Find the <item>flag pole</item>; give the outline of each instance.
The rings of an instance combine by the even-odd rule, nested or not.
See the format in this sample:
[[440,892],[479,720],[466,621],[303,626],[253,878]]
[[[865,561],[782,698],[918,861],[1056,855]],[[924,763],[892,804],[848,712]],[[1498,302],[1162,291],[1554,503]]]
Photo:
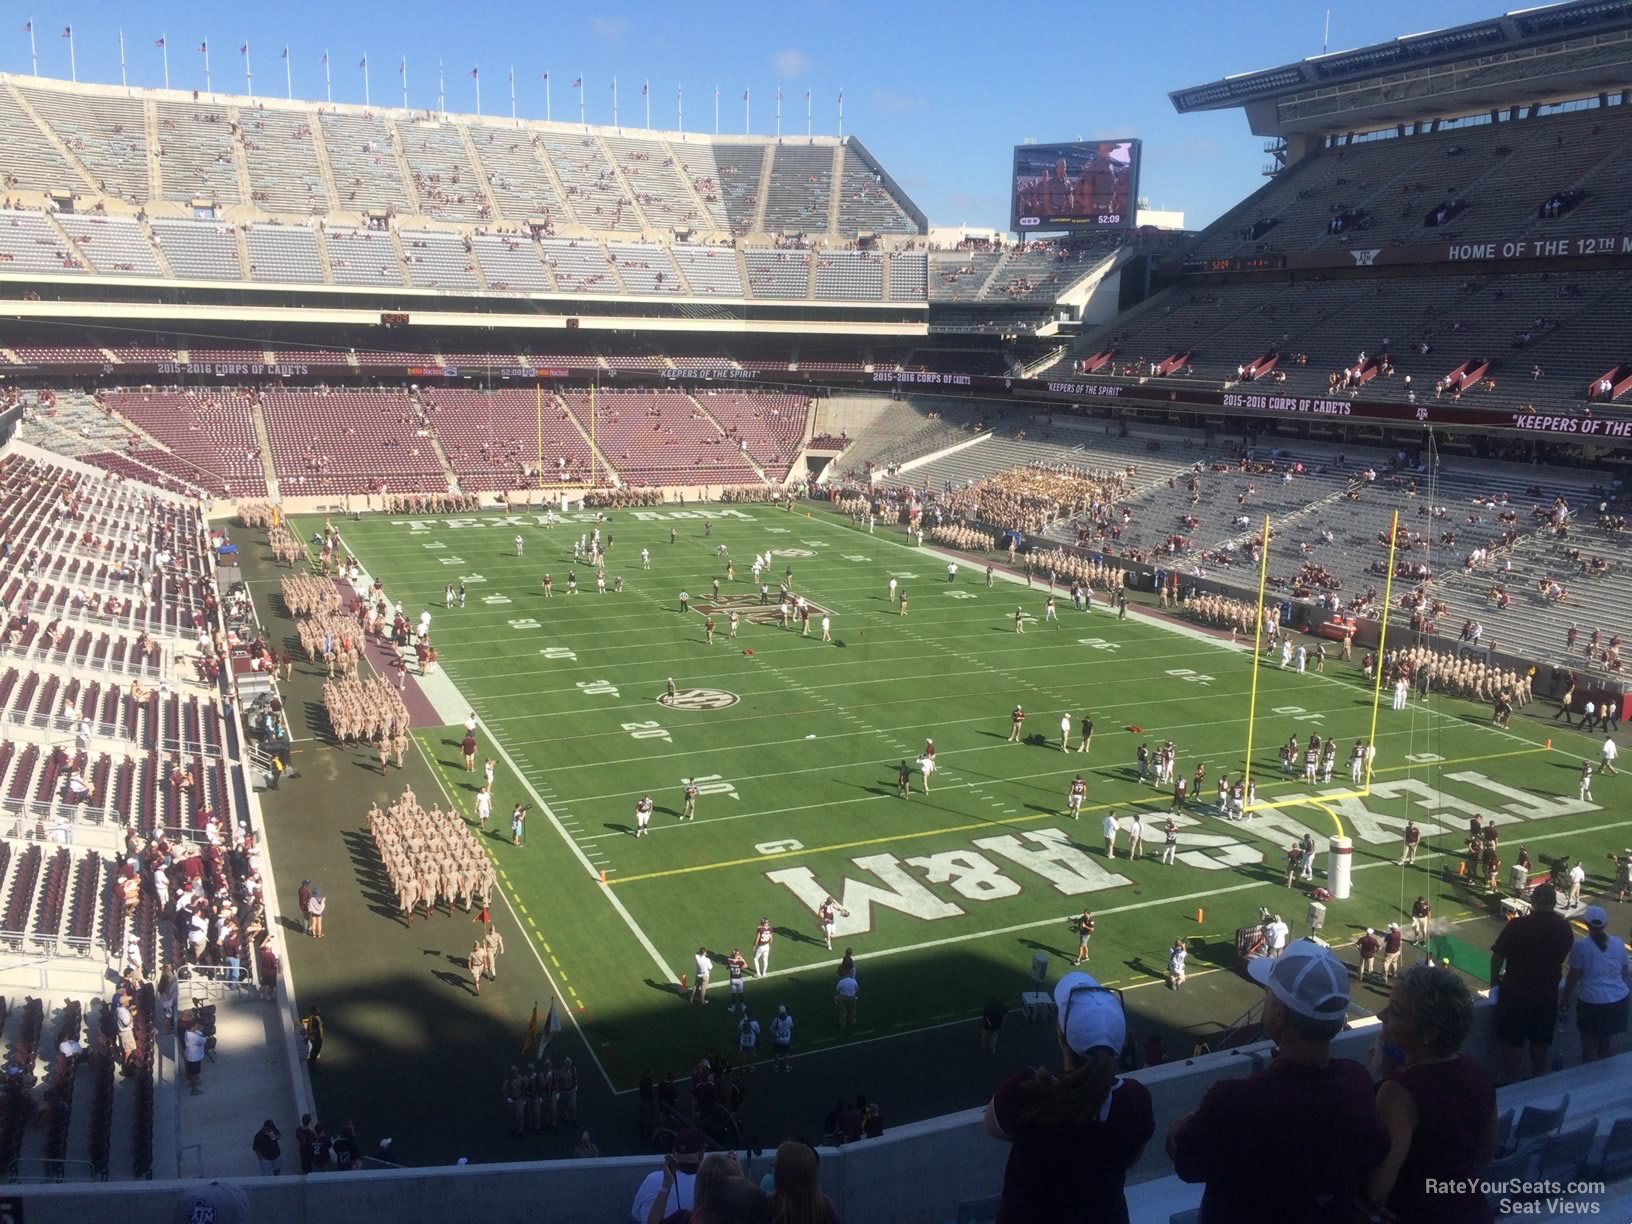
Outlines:
[[71,80],[77,84],[77,66],[75,54],[75,44],[72,26],[66,26],[65,33],[69,47],[70,59]]
[[719,105],[720,91],[717,85],[714,88],[714,134],[719,135]]
[[472,78],[474,82],[475,94],[476,113],[480,118],[481,112],[479,65],[472,70]]
[[208,48],[207,40],[201,43],[201,48],[204,59],[204,69],[207,94],[213,94]]
[[750,115],[750,89],[745,88],[744,93],[744,104],[745,118],[744,135],[749,134],[751,130]]
[[683,111],[683,85],[677,85],[677,130],[683,134],[684,130]]
[[613,126],[615,129],[619,128],[619,110],[618,101],[617,78],[614,76],[611,83],[611,88],[613,112]]
[[516,83],[515,70],[512,64],[509,73],[509,80],[512,121],[514,123],[518,122],[517,110]]
[[406,58],[404,54],[399,61],[399,70],[402,98],[402,106],[405,111],[409,109],[408,86],[406,71]]
[[782,111],[783,90],[779,87],[776,93],[775,116],[775,137],[780,143],[781,135]]
[[30,39],[31,61],[31,75],[38,77],[37,45],[34,22],[30,19],[27,23],[27,29]]
[[838,95],[838,135],[841,141],[843,137],[843,91],[841,86]]
[[118,33],[121,76],[121,86],[128,90],[128,81],[124,35],[122,29]]
[[242,47],[244,58],[246,81],[246,95],[251,101],[254,97],[253,86],[253,79],[250,43],[246,40]]
[[439,59],[438,68],[438,112],[444,116],[447,112],[445,97],[445,67],[443,62]]
[[329,53],[326,49],[323,58],[323,65],[325,69],[325,81],[326,95],[328,104],[332,106],[332,81],[330,59]]
[[168,44],[166,35],[161,35],[159,42],[162,57],[164,88],[168,91],[170,87],[170,77],[168,65]]
[[292,100],[292,68],[290,58],[289,49],[287,44],[283,50],[283,58],[286,70],[286,95],[289,100]]
[[651,107],[649,83],[649,78],[643,84],[643,92],[645,116],[645,126],[647,130],[651,130]]
[[585,89],[583,84],[584,78],[580,75],[579,79],[578,97],[579,121],[581,125],[587,126],[585,114]]
[[361,65],[365,89],[365,107],[370,107],[371,103],[369,79],[368,62],[366,49],[361,60]]
[[551,88],[551,81],[550,74],[547,70],[543,75],[546,88],[546,121],[552,121]]
[[813,138],[813,93],[811,89],[807,87],[806,98],[807,139]]

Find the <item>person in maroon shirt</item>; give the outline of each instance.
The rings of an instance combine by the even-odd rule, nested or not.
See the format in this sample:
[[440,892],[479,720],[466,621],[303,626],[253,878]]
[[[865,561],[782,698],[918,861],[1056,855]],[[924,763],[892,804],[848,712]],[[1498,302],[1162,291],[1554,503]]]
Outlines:
[[[1486,1224],[1494,1218],[1491,1205],[1476,1184],[1477,1172],[1493,1157],[1497,1136],[1496,1093],[1489,1076],[1477,1060],[1459,1051],[1474,1027],[1474,1006],[1471,991],[1452,970],[1425,964],[1402,972],[1380,1017],[1382,1027],[1378,1053],[1389,1065],[1375,1095],[1377,1107],[1391,1138],[1389,1153],[1371,1176],[1368,1197],[1372,1204],[1385,1204],[1399,1224]],[[1429,1190],[1429,1185],[1458,1184],[1461,1190]]]
[[1013,1075],[999,1086],[984,1112],[986,1133],[1011,1145],[996,1224],[1073,1224],[1084,1220],[1120,1224],[1129,1220],[1124,1191],[1126,1172],[1136,1163],[1154,1131],[1153,1099],[1141,1083],[1116,1076],[1117,1057],[1126,1039],[1126,1018],[1120,992],[1101,987],[1091,975],[1075,971],[1064,975],[1054,990],[1058,1039],[1063,1065],[1061,1074],[1041,1067]]
[[1331,1057],[1330,1041],[1344,1029],[1350,1000],[1348,970],[1327,947],[1306,939],[1291,944],[1280,958],[1257,958],[1248,963],[1251,976],[1265,985],[1263,1029],[1276,1045],[1275,1057],[1265,1069],[1247,1077],[1219,1082],[1207,1091],[1196,1110],[1176,1123],[1167,1135],[1167,1150],[1181,1181],[1206,1183],[1199,1217],[1201,1224],[1310,1224],[1354,1218],[1372,1172],[1389,1149],[1389,1135],[1375,1109],[1370,1073],[1359,1062]]
[[1530,1075],[1539,1076],[1548,1072],[1550,1047],[1557,1027],[1558,1003],[1562,966],[1575,940],[1569,922],[1556,912],[1556,891],[1550,883],[1536,886],[1530,898],[1531,912],[1506,924],[1492,947],[1489,984],[1496,997],[1495,1032],[1502,1048],[1504,1081],[1510,1083],[1526,1079],[1523,1054],[1527,1044],[1530,1056]]

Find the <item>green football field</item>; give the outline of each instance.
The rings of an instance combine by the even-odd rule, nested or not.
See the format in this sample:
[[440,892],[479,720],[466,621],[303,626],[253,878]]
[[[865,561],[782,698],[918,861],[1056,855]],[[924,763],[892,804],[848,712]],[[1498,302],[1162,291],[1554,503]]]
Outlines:
[[[845,517],[750,506],[615,512],[605,595],[596,594],[593,566],[572,563],[572,542],[593,528],[593,513],[546,527],[539,516],[373,519],[343,525],[346,544],[411,616],[429,606],[442,666],[481,721],[479,754],[499,759],[494,816],[505,832],[488,840],[506,894],[611,1085],[626,1091],[680,1039],[704,1049],[727,1021],[724,959],[767,915],[776,929],[768,980],[749,980],[747,996],[763,1020],[782,1002],[800,1019],[795,1049],[803,1053],[967,1021],[994,993],[1017,1006],[1036,955],[1048,956],[1050,984],[1076,954],[1071,918],[1087,906],[1098,916],[1091,967],[1107,982],[1129,988],[1161,982],[1171,941],[1191,939],[1191,973],[1230,964],[1235,929],[1256,922],[1260,904],[1280,911],[1300,934],[1306,898],[1284,887],[1284,849],[1308,827],[1323,851],[1335,817],[1355,844],[1354,898],[1332,905],[1325,936],[1345,944],[1362,928],[1402,920],[1419,892],[1445,920],[1489,910],[1484,896],[1455,880],[1468,816],[1477,811],[1504,823],[1503,856],[1574,854],[1602,877],[1607,854],[1629,841],[1619,777],[1598,780],[1593,803],[1575,798],[1580,763],[1601,741],[1520,717],[1509,732],[1491,727],[1485,709],[1443,698],[1377,713],[1375,778],[1369,796],[1278,809],[1237,824],[1214,814],[1212,778],[1240,772],[1246,751],[1251,654],[1162,618],[1075,610],[1062,587],[1058,624],[1043,622],[1045,592],[965,562],[949,583],[944,555],[855,529]],[[1347,747],[1370,732],[1374,710],[1355,655],[1320,675],[1260,669],[1253,771],[1263,802],[1310,792],[1280,772],[1277,751],[1290,734],[1334,734],[1342,747],[1330,791],[1347,791]],[[1184,776],[1205,762],[1209,781],[1184,812],[1176,864],[1157,862],[1169,796],[1135,780],[1135,750],[1172,738]],[[832,615],[832,641],[780,627],[748,575],[753,554],[772,552],[771,594],[790,568],[793,590]],[[477,776],[462,771],[456,726],[419,735],[450,795],[472,820]],[[1104,856],[1103,816],[1147,811],[1152,836],[1140,861]],[[861,965],[858,1029],[841,1034],[831,1001],[834,966],[847,946]],[[709,1008],[684,1006],[677,986],[701,945],[716,962]],[[1062,714],[1095,719],[1091,752],[1062,754],[1058,727]],[[813,912],[829,893],[848,910],[828,951]],[[1429,842],[1413,869],[1395,865],[1408,813]],[[1081,821],[1065,817],[1065,791],[1078,771],[1089,784]],[[524,846],[510,845],[507,814],[516,801],[531,804]],[[914,762],[932,737],[938,765],[925,794]],[[655,800],[649,837],[634,837],[636,801]],[[443,585],[464,580],[468,606],[443,610]],[[1018,703],[1027,713],[1023,743],[1009,743],[1009,711]],[[701,790],[694,821],[679,820],[686,780]],[[911,799],[896,796],[897,768],[914,766]],[[905,617],[888,596],[892,576],[911,600]],[[907,1058],[898,1040],[878,1047],[880,1058]],[[726,636],[730,608],[742,617],[736,641]],[[719,627],[710,646],[703,627],[710,608]]]

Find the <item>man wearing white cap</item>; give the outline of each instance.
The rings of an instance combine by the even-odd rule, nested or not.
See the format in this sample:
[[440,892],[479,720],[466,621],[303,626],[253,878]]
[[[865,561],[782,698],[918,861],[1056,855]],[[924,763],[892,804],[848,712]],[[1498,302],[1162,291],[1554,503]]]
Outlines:
[[1106,988],[1085,972],[1067,973],[1053,990],[1062,1072],[1028,1068],[1000,1084],[984,1112],[988,1135],[1011,1144],[997,1219],[1001,1222],[1063,1219],[1125,1222],[1129,1219],[1124,1193],[1125,1177],[1154,1132],[1153,1106],[1148,1090],[1138,1082],[1117,1077],[1115,1060],[1126,1038],[1126,1020],[1120,993]]
[[[1279,958],[1256,958],[1248,962],[1249,976],[1265,985],[1263,1030],[1276,1044],[1275,1057],[1264,1071],[1211,1086],[1194,1112],[1177,1122],[1167,1136],[1167,1151],[1181,1180],[1206,1185],[1200,1213],[1201,1224],[1230,1220],[1346,1219],[1355,1216],[1370,1173],[1388,1151],[1389,1136],[1375,1109],[1370,1074],[1360,1062],[1331,1057],[1329,1043],[1344,1027],[1350,999],[1348,970],[1328,948],[1300,939]],[[1265,1173],[1263,1153],[1276,1152],[1274,1174]]]

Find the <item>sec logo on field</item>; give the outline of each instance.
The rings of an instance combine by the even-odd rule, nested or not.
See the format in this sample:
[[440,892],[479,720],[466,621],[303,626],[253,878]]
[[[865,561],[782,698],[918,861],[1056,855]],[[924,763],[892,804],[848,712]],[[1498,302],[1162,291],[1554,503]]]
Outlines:
[[671,708],[689,711],[710,711],[724,709],[736,704],[739,700],[738,695],[727,691],[709,688],[686,688],[677,690],[673,695],[664,694],[658,698],[659,702]]

